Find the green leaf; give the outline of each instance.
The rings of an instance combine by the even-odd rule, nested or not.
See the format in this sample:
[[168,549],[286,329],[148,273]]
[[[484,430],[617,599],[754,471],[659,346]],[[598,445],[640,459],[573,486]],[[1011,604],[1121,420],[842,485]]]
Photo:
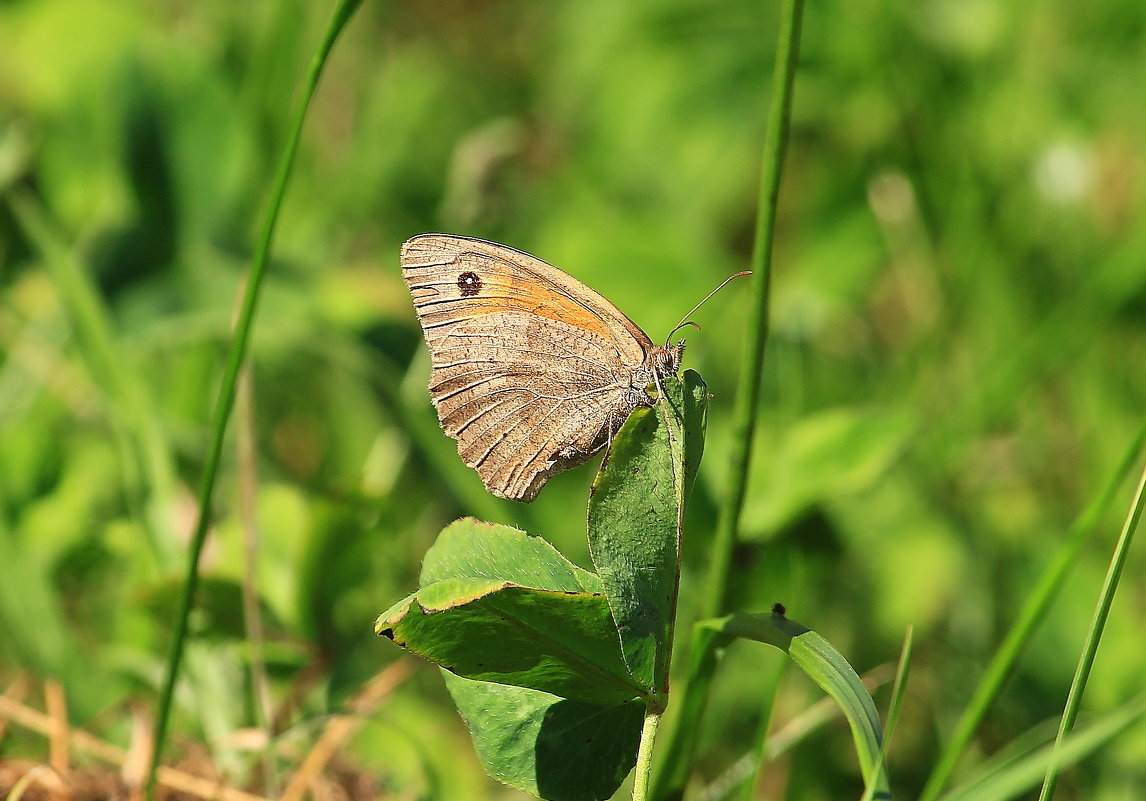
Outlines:
[[[625,423],[594,486],[589,527],[597,564],[610,571],[607,579],[577,568],[545,541],[512,528],[463,519],[445,528],[425,558],[420,579],[421,589],[380,616],[375,631],[450,671],[446,682],[470,728],[476,749],[490,776],[548,799],[596,799],[609,797],[634,765],[650,689],[666,687],[679,564],[679,544],[684,504],[702,455],[707,393],[698,375],[665,381],[663,402],[654,409],[637,411]],[[630,652],[623,655],[619,628]]]
[[442,580],[425,587],[384,613],[375,624],[377,633],[461,676],[540,690],[565,698],[605,705],[616,705],[643,693],[641,686],[632,679],[621,656],[617,635],[606,599],[599,594],[526,588],[495,579],[470,578]]
[[470,730],[479,759],[491,777],[520,790],[553,801],[600,801],[613,795],[635,763],[645,706],[638,700],[608,707],[567,700],[536,690],[469,680],[444,672],[445,683]]
[[731,636],[765,643],[785,651],[803,671],[837,702],[849,723],[866,783],[875,786],[870,797],[877,799],[891,799],[888,777],[880,759],[881,726],[875,705],[859,677],[846,659],[819,634],[798,623],[778,614],[769,615],[737,613],[726,617],[698,624]]
[[679,573],[680,539],[684,505],[702,455],[707,409],[706,385],[694,371],[686,371],[682,379],[670,378],[663,382],[663,401],[652,409],[635,409],[619,431],[592,487],[588,515],[588,531],[590,550],[619,632],[625,661],[636,680],[654,694],[666,692]]
[[508,526],[482,522],[471,518],[463,518],[449,525],[442,531],[424,559],[419,585],[424,587],[435,582],[451,578],[487,578],[544,590],[583,592],[602,592],[601,580],[594,574],[575,566],[545,540]]

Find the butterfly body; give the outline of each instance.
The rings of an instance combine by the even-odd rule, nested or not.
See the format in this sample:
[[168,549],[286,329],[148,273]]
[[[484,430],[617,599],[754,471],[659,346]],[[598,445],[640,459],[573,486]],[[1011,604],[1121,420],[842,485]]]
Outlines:
[[633,409],[654,404],[646,387],[678,371],[684,343],[659,346],[603,296],[556,268],[521,251],[484,240],[441,234],[426,234],[409,239],[402,247],[402,270],[432,357],[431,396],[444,431],[458,442],[459,455],[481,478],[493,495],[530,502],[552,475],[580,464],[607,444]]

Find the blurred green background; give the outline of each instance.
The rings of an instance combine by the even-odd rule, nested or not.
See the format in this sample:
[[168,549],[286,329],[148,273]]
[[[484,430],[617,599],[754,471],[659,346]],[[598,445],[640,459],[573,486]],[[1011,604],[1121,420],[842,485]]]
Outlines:
[[[1009,4],[988,0],[832,1],[808,4],[777,237],[773,311],[759,439],[732,594],[737,608],[764,612],[776,601],[830,639],[863,672],[895,659],[906,625],[915,625],[916,659],[889,767],[899,795],[914,797],[990,655],[1071,522],[1122,456],[1146,409],[1146,7],[1138,0]],[[748,261],[776,24],[774,4],[699,0],[446,2],[365,3],[336,47],[308,120],[252,342],[252,407],[233,420],[175,732],[176,755],[201,742],[215,768],[241,785],[252,757],[235,734],[258,721],[240,605],[244,532],[257,528],[266,658],[286,754],[304,752],[332,711],[402,652],[371,634],[373,617],[414,587],[421,556],[443,524],[465,513],[523,525],[587,565],[583,517],[591,466],[557,477],[529,508],[489,498],[436,425],[425,386],[430,366],[398,268],[398,245],[412,234],[436,230],[490,238],[534,253],[603,292],[658,340],[695,301]],[[325,2],[15,0],[0,4],[0,614],[0,681],[60,679],[74,724],[125,745],[136,705],[154,703],[233,313],[301,78],[333,6]],[[434,668],[420,663],[342,755],[380,797],[517,798],[483,776]],[[985,727],[965,768],[1057,716],[1131,490],[1124,485]],[[705,376],[713,396],[709,443],[687,529],[681,619],[694,607],[716,506],[727,479],[728,427],[747,310],[747,284],[733,285],[697,314],[685,363]],[[709,798],[747,748],[778,655],[744,645],[727,655],[706,720],[695,796]],[[1146,561],[1132,555],[1083,708],[1101,714],[1140,694],[1146,684]],[[837,720],[765,768],[759,799],[858,797],[861,786],[847,729]],[[1146,797],[1146,731],[1140,726],[1065,777],[1058,798],[1105,800]],[[779,696],[777,726],[820,698],[817,689],[793,671]],[[0,744],[3,753],[42,761],[44,738],[15,727]]]

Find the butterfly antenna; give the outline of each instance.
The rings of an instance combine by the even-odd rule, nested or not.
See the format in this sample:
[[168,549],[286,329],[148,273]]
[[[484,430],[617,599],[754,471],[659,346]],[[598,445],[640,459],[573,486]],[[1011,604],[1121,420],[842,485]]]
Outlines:
[[670,332],[666,340],[666,345],[671,338],[677,331],[686,326],[692,326],[698,330],[701,330],[699,325],[694,322],[688,320],[688,318],[716,294],[728,284],[735,279],[751,275],[751,271],[741,271],[730,276],[714,289],[691,309]]

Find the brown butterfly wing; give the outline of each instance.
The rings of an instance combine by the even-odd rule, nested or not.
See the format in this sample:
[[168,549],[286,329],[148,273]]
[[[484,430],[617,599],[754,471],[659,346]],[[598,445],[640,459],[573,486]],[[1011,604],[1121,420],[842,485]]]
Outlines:
[[531,501],[551,475],[585,461],[641,399],[632,389],[633,374],[653,346],[646,334],[602,296],[557,269],[525,253],[495,243],[450,235],[426,234],[407,241],[402,248],[402,267],[432,358],[431,395],[444,431],[457,440],[462,461],[475,468],[491,493],[514,500]]

